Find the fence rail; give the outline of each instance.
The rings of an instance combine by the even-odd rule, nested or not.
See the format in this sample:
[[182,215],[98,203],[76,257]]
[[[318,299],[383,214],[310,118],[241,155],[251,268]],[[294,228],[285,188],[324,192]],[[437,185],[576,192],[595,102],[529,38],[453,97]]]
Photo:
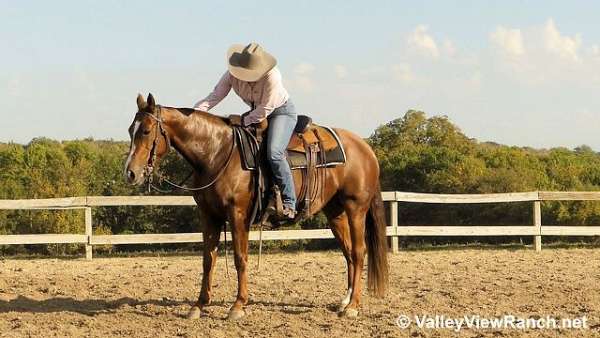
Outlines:
[[[542,225],[541,206],[542,201],[600,201],[600,192],[550,192],[542,191],[490,194],[435,194],[391,191],[382,193],[383,200],[389,204],[389,224],[386,235],[391,238],[391,249],[394,253],[398,252],[398,237],[403,236],[533,236],[535,251],[541,251],[542,236],[600,236],[600,226],[546,226]],[[85,245],[87,259],[92,259],[92,250],[94,245],[118,244],[143,244],[203,242],[202,233],[99,235],[93,235],[92,207],[130,206],[195,206],[195,200],[189,196],[85,196],[64,198],[13,200],[0,200],[0,210],[65,209],[84,209],[85,234],[46,234],[0,235],[0,245],[30,244],[80,243]],[[514,202],[532,202],[533,212],[533,219],[530,225],[500,226],[479,225],[469,226],[398,226],[398,203],[472,204],[489,203],[512,203]],[[264,231],[262,238],[267,240],[329,239],[334,237],[330,229],[314,229],[310,230],[290,230]],[[250,240],[259,240],[258,231],[250,231]],[[222,240],[225,234],[221,234]]]

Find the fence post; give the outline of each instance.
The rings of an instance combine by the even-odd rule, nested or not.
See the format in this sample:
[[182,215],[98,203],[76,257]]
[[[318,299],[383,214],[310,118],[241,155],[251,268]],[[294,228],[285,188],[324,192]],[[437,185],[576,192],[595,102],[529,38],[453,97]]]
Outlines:
[[391,245],[392,253],[398,253],[398,202],[395,200],[390,202],[390,218],[392,229]]
[[87,237],[87,242],[85,245],[86,259],[88,260],[92,260],[92,247],[91,242],[93,230],[92,229],[92,212],[91,207],[86,207],[85,210],[85,233]]
[[536,230],[537,235],[534,236],[534,243],[535,251],[540,252],[541,250],[542,245],[541,226],[542,222],[541,221],[541,200],[536,200],[538,201],[534,201],[533,208],[533,224]]

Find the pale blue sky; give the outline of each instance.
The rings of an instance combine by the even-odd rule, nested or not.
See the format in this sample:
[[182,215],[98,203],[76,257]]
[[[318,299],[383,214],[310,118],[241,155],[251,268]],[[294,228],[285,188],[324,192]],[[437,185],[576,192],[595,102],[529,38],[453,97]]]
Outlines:
[[[381,2],[351,1],[246,1],[234,2],[174,1],[168,2],[132,1],[0,1],[0,119],[0,140],[24,143],[37,136],[65,139],[88,137],[124,140],[128,138],[126,130],[135,110],[135,95],[151,91],[164,105],[189,106],[208,93],[225,69],[224,53],[230,44],[257,41],[277,57],[287,86],[300,112],[312,115],[316,121],[352,130],[367,137],[377,126],[402,115],[410,108],[425,110],[429,115],[446,114],[469,136],[511,145],[543,147],[589,145],[600,151],[600,26],[597,22],[600,3],[589,1],[398,1]],[[214,112],[225,114],[246,111],[241,101],[232,93]]]

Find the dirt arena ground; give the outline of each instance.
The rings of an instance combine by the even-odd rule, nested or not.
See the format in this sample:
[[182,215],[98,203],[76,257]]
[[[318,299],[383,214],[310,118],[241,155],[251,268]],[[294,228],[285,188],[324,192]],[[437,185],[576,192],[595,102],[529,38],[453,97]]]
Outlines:
[[224,319],[236,293],[236,282],[233,267],[229,278],[225,277],[224,260],[220,258],[215,279],[213,304],[199,320],[190,321],[185,318],[189,305],[197,296],[201,266],[199,257],[97,258],[90,262],[82,260],[40,259],[31,260],[13,259],[0,260],[0,337],[63,337],[67,336],[110,337],[343,337],[435,337],[458,336],[453,330],[419,328],[414,324],[402,330],[395,324],[398,316],[444,315],[453,318],[476,314],[484,318],[512,315],[527,318],[553,317],[560,319],[586,316],[588,328],[583,330],[552,329],[523,331],[515,329],[463,329],[459,336],[474,337],[600,336],[600,249],[546,249],[540,254],[527,250],[460,249],[462,250],[410,251],[390,256],[391,288],[387,299],[376,299],[364,294],[361,311],[357,319],[338,318],[334,309],[345,293],[345,263],[339,252],[265,254],[261,273],[254,272],[256,256],[251,256],[250,301],[245,318],[237,322],[229,322]]

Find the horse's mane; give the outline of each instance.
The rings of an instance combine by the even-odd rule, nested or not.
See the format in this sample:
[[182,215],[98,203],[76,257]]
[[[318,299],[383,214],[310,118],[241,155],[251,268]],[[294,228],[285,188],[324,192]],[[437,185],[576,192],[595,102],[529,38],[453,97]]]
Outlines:
[[222,122],[226,124],[229,124],[229,118],[216,115],[212,114],[208,112],[197,110],[192,108],[178,107],[163,106],[164,108],[171,109],[175,110],[186,116],[191,116],[195,114],[197,114],[209,119]]

